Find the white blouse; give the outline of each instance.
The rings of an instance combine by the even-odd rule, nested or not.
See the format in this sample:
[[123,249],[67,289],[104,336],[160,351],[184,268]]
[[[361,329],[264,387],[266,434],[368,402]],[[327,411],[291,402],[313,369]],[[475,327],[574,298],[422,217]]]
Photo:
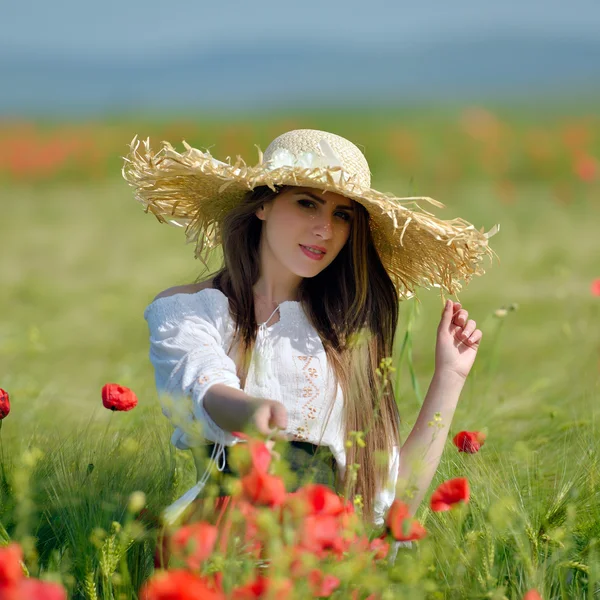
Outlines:
[[[202,445],[205,439],[216,443],[217,452],[212,457],[222,461],[218,468],[223,469],[223,446],[232,446],[240,440],[216,425],[205,409],[203,400],[208,388],[219,383],[242,390],[233,356],[237,350],[234,346],[228,353],[233,337],[235,325],[229,311],[228,298],[220,291],[210,287],[194,293],[180,293],[155,299],[146,309],[144,315],[150,331],[150,359],[155,369],[156,384],[165,415],[172,420],[175,428],[171,441],[180,450]],[[284,432],[295,439],[329,447],[335,459],[340,475],[344,474],[346,464],[344,427],[342,422],[343,396],[340,384],[336,385],[332,369],[328,363],[320,337],[306,316],[300,302],[286,301],[281,303],[268,320],[259,326],[256,342],[243,389],[250,396],[277,400],[287,408],[289,425]],[[389,484],[377,493],[375,505],[375,524],[380,525],[394,498],[399,466],[399,450],[396,445],[390,461]],[[280,320],[268,326],[278,309]],[[191,398],[191,409],[189,402],[181,402],[182,398]]]

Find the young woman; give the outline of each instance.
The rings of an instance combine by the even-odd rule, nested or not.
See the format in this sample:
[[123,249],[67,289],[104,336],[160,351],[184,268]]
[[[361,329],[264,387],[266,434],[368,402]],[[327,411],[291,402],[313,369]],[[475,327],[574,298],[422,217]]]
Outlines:
[[[241,441],[233,433],[251,425],[265,435],[279,429],[290,442],[288,457],[297,473],[341,489],[351,483],[351,496],[361,495],[364,517],[380,525],[400,486],[412,485],[411,512],[415,513],[436,471],[462,387],[475,358],[483,334],[459,303],[447,301],[438,327],[433,378],[417,421],[405,442],[400,445],[399,414],[393,389],[379,376],[382,359],[391,358],[400,300],[412,296],[416,287],[436,287],[454,294],[472,275],[484,273],[480,263],[485,254],[491,255],[488,237],[463,220],[443,221],[420,209],[415,201],[429,198],[394,198],[371,189],[368,163],[358,148],[343,138],[323,131],[295,130],[276,137],[255,166],[223,163],[187,145],[185,154],[176,153],[168,143],[155,155],[148,144],[141,154],[135,141],[123,172],[139,199],[160,221],[185,226],[188,241],[196,244],[196,256],[206,261],[212,249],[222,246],[223,264],[215,275],[200,283],[170,288],[157,296],[144,313],[150,329],[151,357],[165,412],[176,428],[171,442],[182,450],[208,444],[219,469],[228,471],[227,448]],[[174,518],[201,491],[209,471],[169,514]],[[364,443],[345,444],[353,432],[363,432]],[[437,412],[442,416],[442,430],[427,427]]]

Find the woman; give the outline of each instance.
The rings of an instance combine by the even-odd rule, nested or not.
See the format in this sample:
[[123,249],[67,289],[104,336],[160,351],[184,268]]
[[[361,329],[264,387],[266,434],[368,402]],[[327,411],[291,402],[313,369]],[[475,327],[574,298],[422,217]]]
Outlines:
[[[434,476],[463,384],[473,364],[483,334],[459,303],[446,302],[437,334],[435,374],[415,426],[400,449],[399,414],[392,387],[379,377],[381,360],[391,356],[398,317],[398,299],[412,296],[417,286],[437,286],[451,294],[460,289],[459,281],[484,272],[479,265],[484,254],[491,254],[486,235],[460,219],[445,222],[420,209],[413,198],[397,199],[371,189],[368,163],[358,148],[344,138],[322,131],[295,130],[275,138],[255,167],[225,164],[189,146],[183,156],[166,144],[158,154],[138,152],[134,143],[124,171],[138,198],[160,221],[186,226],[187,240],[196,244],[196,256],[206,261],[211,250],[222,244],[224,264],[214,277],[200,283],[172,288],[158,295],[145,311],[151,334],[151,353],[159,392],[174,399],[164,410],[176,427],[172,442],[179,448],[195,448],[209,440],[219,470],[228,470],[226,448],[241,441],[231,433],[252,425],[263,435],[279,428],[290,441],[290,458],[299,474],[308,469],[318,480],[350,490],[350,497],[361,496],[364,517],[380,525],[395,496],[397,482],[410,482],[415,488],[410,504],[413,515]],[[209,471],[170,511],[172,521],[202,489]],[[435,433],[427,424],[440,412],[444,429]],[[351,432],[364,432],[361,443],[346,444]],[[423,467],[416,472],[413,459],[421,459]]]

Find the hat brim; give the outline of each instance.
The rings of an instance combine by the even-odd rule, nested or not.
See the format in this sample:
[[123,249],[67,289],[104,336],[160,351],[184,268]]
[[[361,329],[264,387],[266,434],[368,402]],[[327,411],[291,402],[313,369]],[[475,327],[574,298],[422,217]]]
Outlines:
[[482,263],[484,255],[495,256],[487,241],[498,229],[485,233],[462,219],[441,220],[419,206],[420,200],[442,208],[441,203],[426,197],[401,198],[360,186],[339,167],[325,168],[282,167],[273,169],[263,162],[261,154],[257,166],[249,166],[239,157],[234,164],[220,162],[208,154],[185,144],[185,152],[179,153],[166,141],[157,153],[151,150],[148,139],[143,143],[144,151],[140,152],[140,142],[134,138],[123,168],[123,176],[134,189],[136,199],[160,221],[185,227],[187,242],[195,244],[195,256],[206,262],[211,251],[221,243],[220,226],[226,214],[241,202],[247,192],[259,186],[300,186],[338,193],[362,204],[369,211],[372,236],[383,265],[396,286],[399,296],[410,298],[418,287],[438,287],[450,294],[455,294],[475,275],[484,274]]

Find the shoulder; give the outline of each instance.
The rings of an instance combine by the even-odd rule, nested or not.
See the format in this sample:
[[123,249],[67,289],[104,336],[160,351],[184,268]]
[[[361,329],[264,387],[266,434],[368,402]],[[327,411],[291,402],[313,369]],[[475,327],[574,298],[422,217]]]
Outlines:
[[213,281],[214,280],[210,279],[203,282],[178,286],[174,286],[163,291],[156,295],[153,301],[163,298],[171,296],[178,294],[194,294],[205,289],[213,289]]
[[201,283],[171,287],[158,294],[146,308],[143,315],[152,330],[158,327],[178,327],[185,323],[209,322],[221,329],[229,322],[229,303],[225,295],[212,286],[212,279]]

